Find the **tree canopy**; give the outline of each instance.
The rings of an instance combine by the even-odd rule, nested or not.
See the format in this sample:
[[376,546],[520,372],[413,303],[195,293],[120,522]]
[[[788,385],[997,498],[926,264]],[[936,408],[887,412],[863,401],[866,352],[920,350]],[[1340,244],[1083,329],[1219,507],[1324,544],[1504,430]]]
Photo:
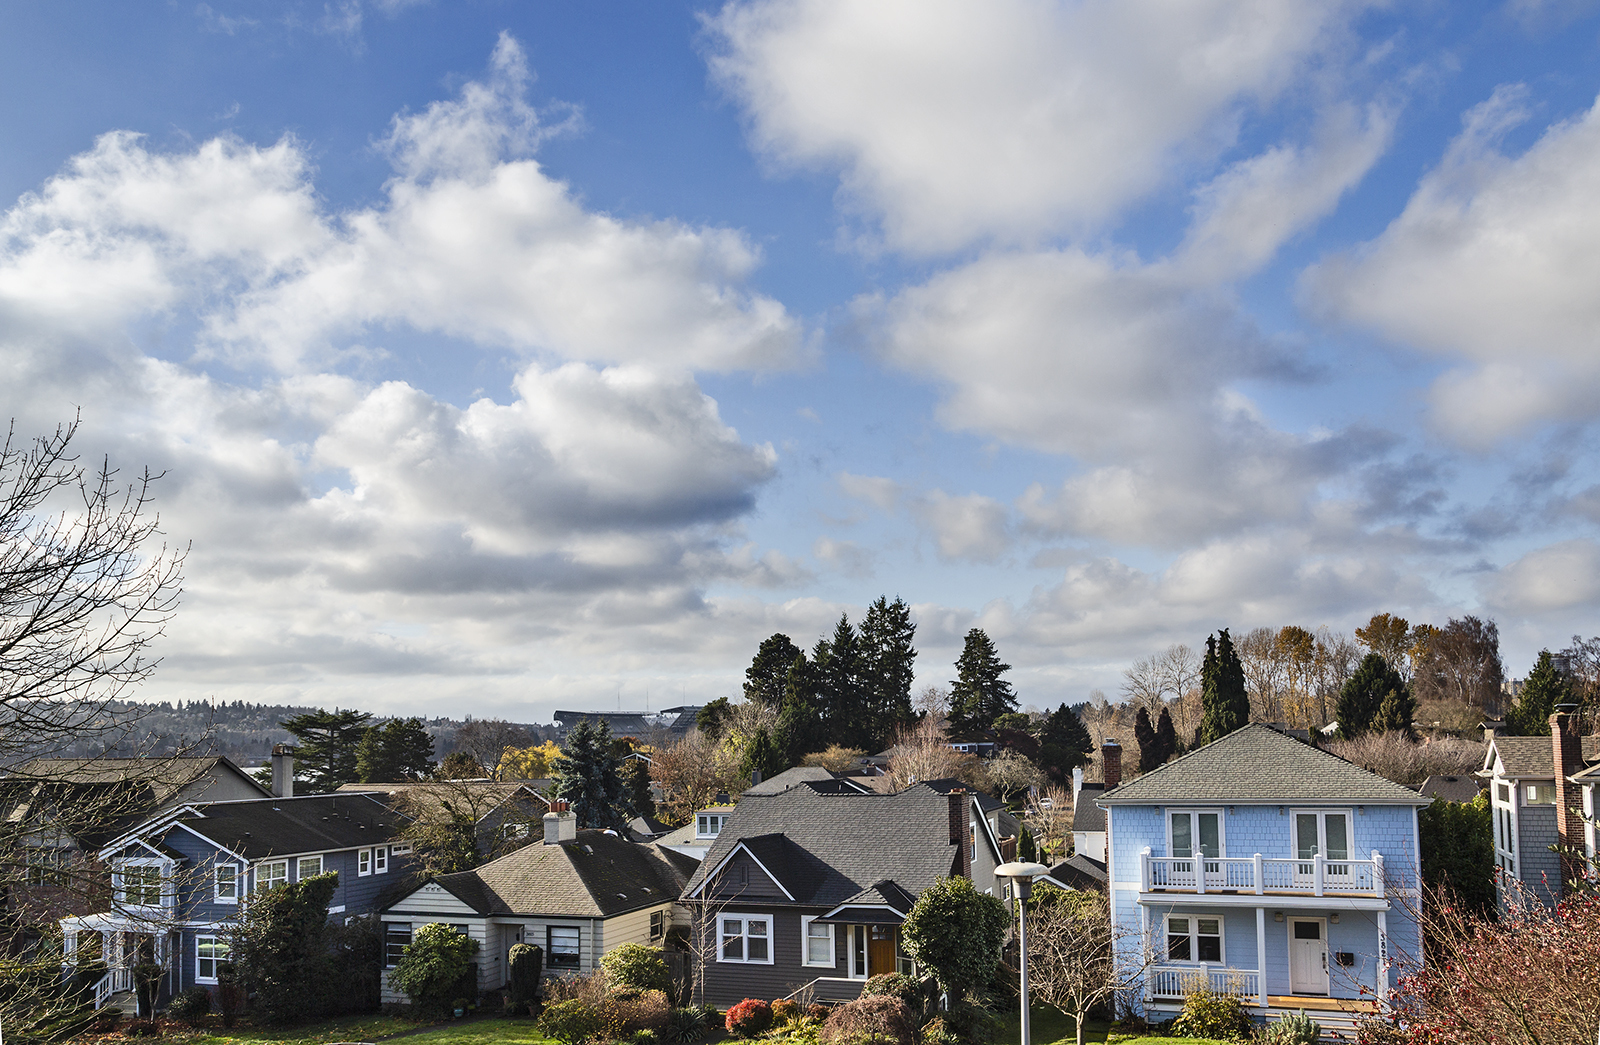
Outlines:
[[978,893],[970,880],[963,877],[942,878],[920,895],[902,926],[907,953],[931,970],[942,991],[956,998],[991,981],[998,964],[1010,919],[1005,903],[995,897]]
[[993,642],[982,629],[974,628],[966,634],[963,650],[956,663],[957,677],[951,684],[950,709],[948,731],[952,737],[975,736],[990,728],[1001,714],[1018,710],[1016,698],[1009,682],[1002,677],[1012,666],[1001,661]]
[[568,732],[562,756],[557,759],[554,767],[558,775],[555,791],[556,797],[569,801],[579,827],[620,830],[625,829],[631,805],[621,772],[621,760],[613,746],[609,725],[603,721],[596,725],[583,718]]
[[1570,680],[1557,668],[1550,651],[1546,649],[1541,651],[1533,668],[1524,682],[1516,703],[1507,714],[1507,726],[1510,734],[1524,736],[1550,735],[1549,719],[1558,705],[1572,700],[1572,686]]
[[305,777],[305,786],[296,789],[310,795],[335,792],[341,785],[359,780],[358,752],[372,715],[361,710],[316,710],[295,716],[279,724],[297,740],[296,775]]
[[420,780],[430,776],[436,767],[434,759],[434,744],[420,718],[414,718],[396,719],[382,726],[370,726],[363,735],[356,754],[358,778],[363,783]]
[[1341,689],[1336,711],[1342,738],[1353,739],[1372,731],[1385,732],[1397,729],[1409,734],[1411,713],[1414,705],[1408,684],[1383,656],[1375,652],[1367,654],[1356,671]]
[[1223,629],[1216,635],[1208,637],[1205,657],[1202,666],[1202,721],[1198,740],[1201,744],[1210,743],[1246,725],[1249,721],[1250,705],[1243,669],[1227,629]]

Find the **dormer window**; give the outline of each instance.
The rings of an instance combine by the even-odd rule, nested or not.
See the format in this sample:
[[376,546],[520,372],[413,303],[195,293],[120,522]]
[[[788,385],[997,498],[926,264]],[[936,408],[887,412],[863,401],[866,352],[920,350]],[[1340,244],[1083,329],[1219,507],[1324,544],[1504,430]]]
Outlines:
[[121,864],[117,879],[117,895],[120,902],[127,906],[152,907],[160,906],[162,902],[162,875],[160,866],[154,863],[129,861]]
[[716,838],[720,833],[727,818],[726,814],[708,813],[701,813],[697,815],[696,832],[696,838]]

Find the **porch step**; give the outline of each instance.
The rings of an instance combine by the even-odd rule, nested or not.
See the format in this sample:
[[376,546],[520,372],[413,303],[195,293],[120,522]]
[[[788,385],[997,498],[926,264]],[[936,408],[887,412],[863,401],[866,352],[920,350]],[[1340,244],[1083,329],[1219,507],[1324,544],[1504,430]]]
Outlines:
[[131,1018],[135,1015],[136,1005],[136,997],[132,990],[108,996],[106,1006],[119,1008],[124,1015]]

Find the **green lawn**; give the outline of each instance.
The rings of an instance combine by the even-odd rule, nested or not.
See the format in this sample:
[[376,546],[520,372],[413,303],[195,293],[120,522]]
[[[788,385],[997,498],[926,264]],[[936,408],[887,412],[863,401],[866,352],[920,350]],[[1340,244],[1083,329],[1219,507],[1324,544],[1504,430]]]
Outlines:
[[513,1019],[496,1017],[444,1026],[407,1037],[395,1045],[532,1045],[550,1041],[537,1031],[531,1019]]
[[[1069,1016],[1049,1006],[1036,1006],[1031,1009],[1030,1045],[1076,1045],[1075,1021]],[[1239,1045],[1235,1043],[1215,1042],[1209,1039],[1113,1035],[1111,1039],[1113,1045]],[[1017,1045],[1020,1041],[1020,1022],[1018,1012],[1001,1014],[1002,1029],[998,1045]],[[1109,1024],[1098,1021],[1091,1021],[1086,1024],[1085,1042],[1090,1043],[1104,1043],[1108,1041]]]
[[411,1021],[380,1014],[365,1014],[329,1019],[306,1025],[282,1028],[262,1028],[244,1027],[227,1030],[219,1029],[195,1033],[192,1037],[172,1035],[168,1040],[183,1042],[187,1045],[323,1045],[334,1042],[373,1041],[383,1037],[417,1029],[419,1025]]

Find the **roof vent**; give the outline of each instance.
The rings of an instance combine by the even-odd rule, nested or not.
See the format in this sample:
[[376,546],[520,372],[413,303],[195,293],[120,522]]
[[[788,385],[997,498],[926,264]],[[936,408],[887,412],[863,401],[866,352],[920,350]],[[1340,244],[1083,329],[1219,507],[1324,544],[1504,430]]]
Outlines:
[[581,847],[587,854],[592,855],[594,851],[591,846],[587,844],[583,844]]

